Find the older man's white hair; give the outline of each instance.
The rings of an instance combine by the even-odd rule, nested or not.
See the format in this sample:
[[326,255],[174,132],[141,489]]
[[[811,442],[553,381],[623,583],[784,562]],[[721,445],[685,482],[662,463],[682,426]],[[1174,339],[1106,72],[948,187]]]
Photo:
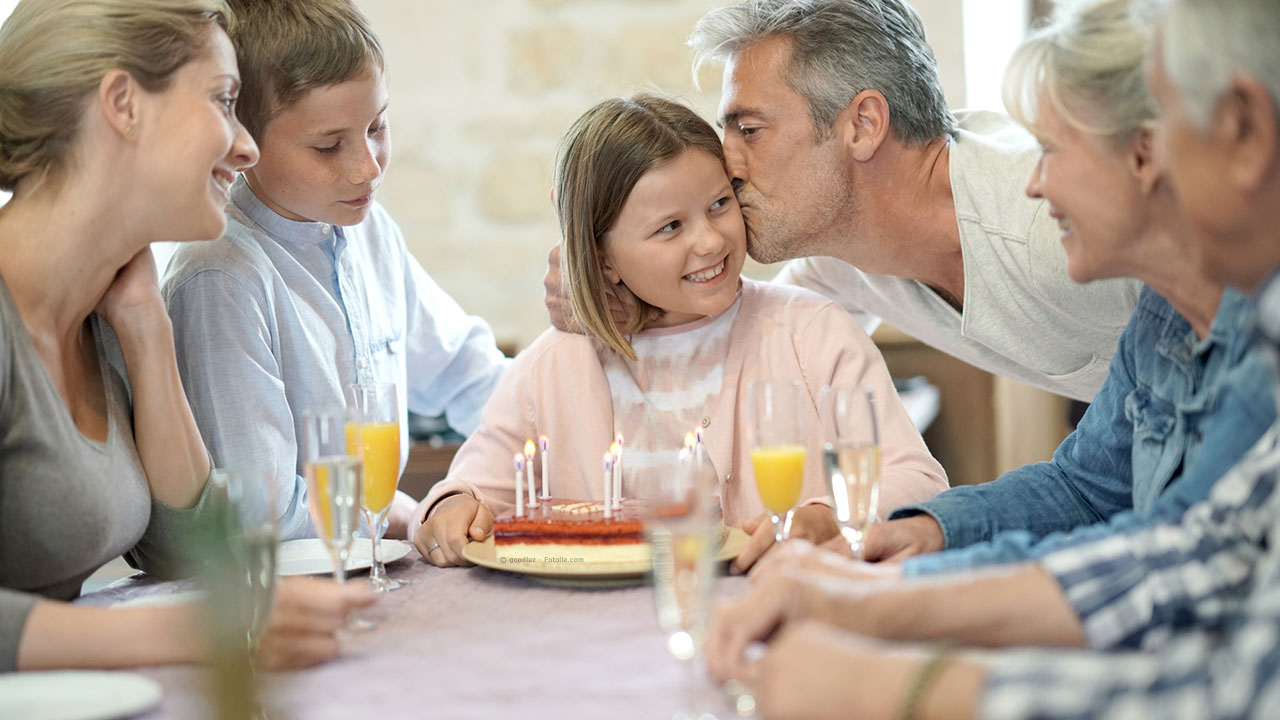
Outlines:
[[1206,129],[1234,77],[1243,75],[1251,77],[1266,86],[1273,101],[1280,104],[1280,0],[1163,0],[1160,19],[1163,30],[1163,50],[1160,58],[1169,78],[1182,95],[1192,120]]

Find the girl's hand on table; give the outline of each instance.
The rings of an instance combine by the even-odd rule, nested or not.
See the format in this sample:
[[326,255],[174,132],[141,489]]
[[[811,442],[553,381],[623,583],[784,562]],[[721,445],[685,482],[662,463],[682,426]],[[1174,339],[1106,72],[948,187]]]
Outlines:
[[[806,540],[812,543],[821,543],[839,534],[839,530],[830,508],[821,504],[813,504],[796,508],[793,513],[789,538]],[[742,573],[748,570],[776,544],[774,528],[767,513],[762,514],[744,524],[742,528],[750,537],[748,544],[731,564],[731,572]]]
[[268,671],[311,667],[336,658],[340,651],[336,632],[346,626],[350,611],[373,604],[375,597],[363,583],[338,584],[328,581],[305,578],[284,578],[277,584],[270,619],[258,653],[258,665]]
[[490,509],[470,495],[464,493],[445,498],[439,502],[416,532],[413,539],[414,545],[426,560],[435,566],[468,566],[472,564],[462,556],[462,548],[470,541],[483,541],[493,531],[494,515]]

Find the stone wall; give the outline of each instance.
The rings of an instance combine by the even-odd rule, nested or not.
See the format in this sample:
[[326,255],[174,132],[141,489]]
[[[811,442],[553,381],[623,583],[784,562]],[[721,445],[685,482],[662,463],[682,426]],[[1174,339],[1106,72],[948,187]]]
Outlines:
[[[524,347],[547,326],[541,287],[547,251],[559,238],[549,195],[555,143],[573,119],[598,99],[648,88],[681,97],[712,120],[721,79],[718,67],[706,70],[701,78],[702,92],[694,88],[685,38],[699,16],[720,3],[707,0],[357,0],[372,22],[387,50],[390,74],[393,159],[380,199],[404,229],[410,248],[436,280],[468,310],[488,319],[500,341]],[[939,59],[944,85],[952,106],[963,105],[963,68],[960,0],[916,0]],[[748,272],[767,277],[773,270],[756,266]]]

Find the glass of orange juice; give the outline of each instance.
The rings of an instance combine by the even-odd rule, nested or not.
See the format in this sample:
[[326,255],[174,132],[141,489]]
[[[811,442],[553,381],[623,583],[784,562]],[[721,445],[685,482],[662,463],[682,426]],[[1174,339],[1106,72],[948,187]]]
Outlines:
[[347,423],[347,438],[348,454],[363,459],[363,484],[360,501],[369,525],[372,547],[372,566],[368,583],[377,592],[385,592],[401,588],[404,584],[389,577],[379,555],[379,543],[384,531],[384,522],[396,493],[401,466],[401,424],[396,385],[392,383],[361,383],[348,386],[347,393],[349,416]]
[[751,423],[751,462],[758,492],[765,507],[771,514],[776,542],[782,542],[788,535],[792,510],[799,499],[804,477],[805,461],[805,395],[800,382],[753,382],[748,384],[748,411]]

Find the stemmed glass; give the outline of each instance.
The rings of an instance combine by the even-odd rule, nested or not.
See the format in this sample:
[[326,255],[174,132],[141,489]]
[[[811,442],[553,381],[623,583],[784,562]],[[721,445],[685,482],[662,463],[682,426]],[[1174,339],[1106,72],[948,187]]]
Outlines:
[[870,387],[856,388],[849,387],[837,388],[824,387],[820,393],[819,407],[823,425],[824,463],[829,480],[835,518],[855,558],[862,559],[865,534],[876,517],[880,477],[880,452],[873,391]]
[[[348,444],[353,435],[357,445],[361,438],[359,426],[350,427],[346,412],[334,410],[327,412],[309,412],[303,415],[302,448],[310,512],[313,523],[331,558],[335,583],[342,584],[346,582],[346,568],[355,533],[358,527],[363,471],[362,460],[348,451]],[[374,628],[374,622],[354,614],[345,629],[353,632]]]
[[703,446],[690,444],[681,452],[676,472],[644,473],[636,487],[647,537],[652,547],[655,596],[659,625],[665,635],[668,651],[686,666],[688,675],[686,709],[674,717],[696,718],[698,706],[706,703],[700,696],[701,683],[697,661],[709,624],[714,580],[718,522],[717,477]]
[[799,498],[804,478],[805,456],[805,395],[800,382],[753,382],[748,384],[748,409],[752,432],[750,457],[758,491],[765,508],[770,510],[776,541],[780,543],[788,537],[793,509]]
[[225,487],[227,502],[227,533],[233,561],[245,575],[249,591],[249,605],[245,610],[247,648],[251,657],[255,656],[269,618],[275,590],[278,535],[271,479],[266,471],[243,468],[235,468],[230,470],[216,470],[217,478],[215,482]]
[[[226,496],[224,519],[228,553],[218,564],[221,582],[215,582],[209,599],[215,627],[227,633],[231,646],[221,646],[214,679],[226,694],[226,709],[234,709],[235,714],[255,720],[266,720],[267,715],[257,700],[255,659],[268,623],[274,597],[278,533],[270,473],[261,468],[214,469],[211,475],[213,486]],[[240,662],[233,659],[238,655],[248,662]]]
[[359,427],[348,428],[345,413],[339,412],[306,413],[303,419],[303,453],[311,519],[333,562],[335,581],[340,584],[346,581],[346,567],[355,532],[358,526],[362,479],[362,463],[359,457],[348,453],[347,439],[352,432],[359,438]]
[[401,588],[404,584],[389,577],[379,555],[379,544],[385,530],[384,523],[396,493],[399,476],[401,454],[400,441],[400,417],[395,383],[362,383],[347,386],[348,414],[347,454],[362,457],[364,467],[363,490],[361,501],[369,527],[372,546],[372,565],[369,582],[374,592],[386,592]]

